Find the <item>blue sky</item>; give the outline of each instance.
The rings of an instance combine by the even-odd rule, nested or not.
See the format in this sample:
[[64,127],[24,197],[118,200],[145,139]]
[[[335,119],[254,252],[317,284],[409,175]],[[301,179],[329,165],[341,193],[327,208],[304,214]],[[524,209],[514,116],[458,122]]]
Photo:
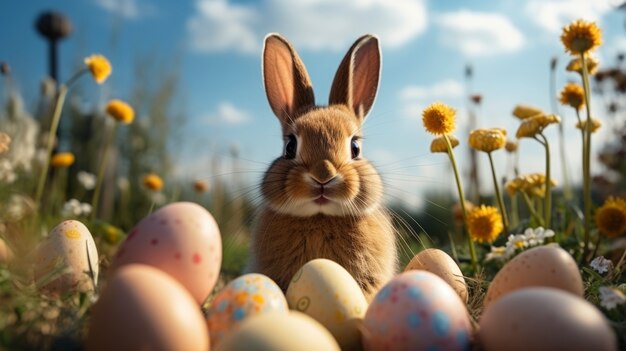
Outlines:
[[[269,32],[280,32],[290,40],[299,52],[312,78],[318,104],[326,103],[331,80],[344,53],[357,37],[367,32],[379,35],[382,47],[383,69],[378,98],[365,126],[364,155],[377,164],[387,183],[390,200],[399,199],[417,205],[424,189],[454,187],[444,155],[431,155],[428,150],[432,137],[422,129],[420,111],[431,102],[442,101],[458,108],[459,128],[455,134],[466,144],[466,87],[463,76],[465,66],[470,63],[475,71],[470,93],[481,93],[484,98],[479,114],[481,127],[505,127],[513,136],[519,123],[510,114],[516,103],[527,103],[549,111],[548,68],[550,59],[556,55],[560,63],[558,88],[577,77],[562,70],[569,59],[559,41],[560,27],[574,19],[581,18],[598,21],[603,30],[605,44],[597,54],[602,64],[611,65],[617,52],[626,50],[626,12],[613,10],[618,0],[504,0],[500,1],[354,0],[263,0],[259,1],[209,0],[171,1],[147,0],[31,0],[27,1],[3,1],[0,5],[0,32],[4,33],[0,59],[9,63],[27,102],[34,100],[40,79],[46,73],[45,46],[32,27],[38,13],[47,9],[60,10],[74,23],[74,34],[61,44],[61,80],[66,79],[81,58],[99,52],[110,58],[115,72],[92,103],[99,106],[110,97],[127,98],[132,85],[133,70],[137,63],[149,56],[164,64],[179,64],[181,103],[189,119],[184,128],[184,154],[177,165],[179,173],[192,178],[211,178],[210,159],[212,153],[224,154],[234,144],[240,151],[247,182],[257,182],[266,164],[279,155],[282,147],[279,126],[267,104],[261,79],[260,57],[263,37]],[[543,158],[540,147],[525,139],[522,144],[522,173],[542,171]],[[577,130],[573,129],[574,115],[562,107],[569,149],[580,150]],[[505,174],[506,155],[501,151],[494,155],[500,176]],[[467,168],[467,148],[460,146],[457,151],[461,167]],[[556,154],[556,128],[546,134],[553,139],[553,153]],[[488,172],[484,172],[483,191],[490,191]],[[603,118],[601,105],[593,101],[597,117]],[[610,132],[606,127],[596,140],[608,139]],[[579,167],[579,157],[570,157],[570,167]],[[558,169],[554,178],[561,180]]]

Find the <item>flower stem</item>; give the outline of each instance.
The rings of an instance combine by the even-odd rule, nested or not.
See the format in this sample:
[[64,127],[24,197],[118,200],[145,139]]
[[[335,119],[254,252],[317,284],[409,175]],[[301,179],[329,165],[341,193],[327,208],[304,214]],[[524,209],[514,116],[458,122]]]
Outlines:
[[95,219],[97,215],[97,212],[100,196],[105,170],[107,165],[110,152],[110,148],[113,142],[113,141],[117,127],[117,123],[114,122],[113,126],[109,129],[107,137],[104,145],[102,150],[103,154],[97,176],[97,180],[92,200],[92,219]]
[[508,234],[508,230],[509,222],[507,213],[497,178],[491,152],[487,153],[489,159],[494,185],[495,193],[500,210],[502,215],[504,228],[503,229],[504,233]]
[[[462,215],[466,227],[467,225],[467,215],[465,203],[465,198],[461,181],[458,171],[454,155],[452,151],[452,147],[448,136],[444,133],[444,139],[445,139],[449,157],[453,170],[455,177],[458,192],[462,210]],[[467,238],[470,251],[471,262],[473,271],[476,273],[478,269],[476,254],[475,250],[474,243],[471,237],[468,232]]]
[[583,261],[586,261],[589,248],[589,242],[591,226],[591,190],[590,183],[591,139],[591,126],[590,89],[587,64],[585,54],[581,51],[580,56],[582,64],[582,71],[583,85],[585,96],[585,103],[587,115],[587,122],[585,126],[585,133],[586,137],[584,146],[585,148],[583,156],[585,160],[583,172],[583,190],[584,212],[584,238]]
[[545,181],[544,210],[544,220],[546,228],[550,228],[551,226],[552,200],[551,185],[551,170],[550,163],[551,165],[550,151],[549,144],[547,139],[543,133],[540,133],[537,135],[543,139],[542,143],[545,149],[546,175]]
[[[45,156],[43,167],[39,176],[35,196],[35,204],[39,209],[41,206],[41,200],[49,168],[57,131],[59,125],[61,114],[65,99],[69,88],[65,85],[60,85],[55,108],[53,112],[52,121],[48,136],[46,151],[46,158]],[[40,209],[38,213],[42,213]]]
[[[560,157],[563,180],[563,195],[566,200],[571,200],[573,197],[573,192],[570,184],[568,166],[566,152],[564,131],[564,127],[563,123],[559,123],[558,129],[559,137],[559,145]],[[550,79],[550,98],[552,113],[559,116],[556,100],[556,66],[553,66],[551,70]]]
[[528,195],[527,193],[522,191],[523,198],[526,204],[528,209],[533,217],[538,221],[541,226],[544,226],[543,219],[537,212],[534,207],[531,200]]

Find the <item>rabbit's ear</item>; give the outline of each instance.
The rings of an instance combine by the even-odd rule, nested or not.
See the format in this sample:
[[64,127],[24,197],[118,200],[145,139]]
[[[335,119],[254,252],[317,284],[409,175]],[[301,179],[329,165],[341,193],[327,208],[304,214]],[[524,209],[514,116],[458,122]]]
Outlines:
[[381,67],[381,56],[379,45],[378,38],[372,35],[364,35],[356,41],[349,50],[339,66],[332,85],[329,100],[329,104],[343,104],[351,108],[359,118],[364,119],[367,114],[373,105],[378,87]]
[[297,53],[292,47],[287,40],[278,34],[269,34],[265,40],[263,55],[263,76],[267,98],[274,113],[282,122],[289,123],[294,116],[294,113],[303,108],[311,106],[315,104],[312,86],[306,69]]

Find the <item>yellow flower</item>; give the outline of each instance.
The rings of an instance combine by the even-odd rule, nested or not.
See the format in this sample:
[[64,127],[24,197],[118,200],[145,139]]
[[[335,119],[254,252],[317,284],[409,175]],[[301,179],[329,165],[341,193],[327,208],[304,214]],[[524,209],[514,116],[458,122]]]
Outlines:
[[60,168],[67,167],[71,166],[74,162],[75,161],[75,157],[72,153],[68,152],[64,152],[60,153],[57,153],[53,155],[50,161],[50,165],[53,167]]
[[[602,125],[601,121],[597,119],[593,118],[591,120],[591,132],[593,133],[599,129]],[[576,124],[576,128],[583,130],[586,130],[587,120],[585,119],[586,120],[578,121]]]
[[579,110],[584,106],[585,102],[585,95],[583,87],[577,84],[573,83],[567,83],[564,87],[560,94],[560,102],[564,105],[569,105],[577,110]]
[[510,153],[516,152],[518,148],[518,143],[517,141],[507,140],[505,147],[506,151]]
[[125,124],[130,124],[134,119],[135,114],[133,108],[125,102],[120,100],[114,99],[109,102],[106,108],[106,112],[112,117],[117,120]]
[[11,140],[10,136],[8,134],[1,132],[0,133],[0,154],[2,154],[8,151],[10,146]]
[[521,190],[524,184],[522,179],[518,177],[514,179],[506,182],[505,184],[505,188],[508,194],[511,196],[515,195],[517,192]]
[[535,107],[530,106],[526,105],[517,105],[514,109],[512,113],[514,116],[520,119],[525,119],[531,117],[532,117],[543,114],[545,113],[542,110]]
[[95,80],[98,84],[102,84],[109,76],[111,74],[112,68],[108,60],[105,56],[96,54],[85,58],[84,62],[87,66]]
[[494,241],[503,230],[503,224],[501,215],[496,207],[481,205],[480,207],[476,207],[469,211],[467,218],[467,225],[470,235],[474,241],[490,243]]
[[610,238],[614,238],[620,235],[626,231],[626,202],[624,199],[615,197],[609,197],[601,207],[597,209],[595,216],[595,221],[598,228],[601,233]]
[[487,129],[483,128],[471,131],[469,137],[469,143],[472,148],[488,153],[502,148],[506,145],[506,130],[499,128],[493,128]]
[[[568,64],[566,68],[567,71],[574,72],[582,74],[582,63],[580,57],[574,57]],[[599,62],[596,58],[592,57],[586,57],[588,74],[594,75],[598,70]]]
[[[545,197],[545,188],[546,178],[544,174],[540,173],[532,173],[520,177],[522,184],[521,190],[527,193],[527,194],[539,197]],[[558,184],[551,178],[551,186],[555,186]]]
[[429,132],[436,135],[449,134],[455,129],[455,117],[456,111],[452,108],[442,103],[437,103],[432,104],[425,109],[422,114],[422,118],[425,129]]
[[208,190],[208,183],[202,180],[196,180],[193,185],[196,192],[201,193],[203,193]]
[[518,129],[516,133],[517,138],[529,137],[533,137],[537,134],[541,133],[546,126],[556,123],[560,123],[560,117],[550,114],[552,115],[541,115],[527,118],[523,120]]
[[151,173],[144,176],[143,181],[144,186],[149,189],[151,190],[158,191],[162,189],[163,185],[163,181],[158,175],[154,173]]
[[120,240],[124,235],[124,234],[121,229],[107,223],[103,227],[102,231],[103,229],[104,238],[106,242],[113,245],[114,244],[118,243]]
[[[448,152],[447,148],[447,144],[443,135],[439,137],[435,138],[431,143],[430,147],[430,151],[433,153],[446,153]],[[454,136],[450,134],[446,136],[450,139],[449,140],[452,148],[454,148],[459,145],[459,143],[458,139]]]
[[595,22],[587,22],[583,20],[577,20],[563,28],[561,39],[566,51],[567,51],[574,55],[587,52],[595,49],[602,44],[602,40],[601,29],[597,26]]

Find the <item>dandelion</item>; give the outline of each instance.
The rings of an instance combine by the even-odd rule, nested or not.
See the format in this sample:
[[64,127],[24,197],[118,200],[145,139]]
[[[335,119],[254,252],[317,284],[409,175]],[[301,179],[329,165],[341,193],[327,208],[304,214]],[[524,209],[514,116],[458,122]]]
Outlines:
[[626,201],[623,199],[615,197],[609,197],[601,207],[597,209],[595,216],[595,221],[598,228],[601,233],[610,238],[614,238],[620,235],[626,231]]
[[[570,61],[566,67],[566,71],[574,72],[582,75],[582,62],[579,57],[575,57]],[[592,57],[587,57],[586,60],[588,70],[591,75],[595,74],[598,70],[599,62],[596,58]]]
[[585,102],[585,93],[583,87],[577,84],[573,83],[567,83],[564,87],[560,94],[559,100],[563,105],[567,105],[572,107],[576,110],[580,110],[584,106]]
[[114,99],[107,104],[106,111],[109,115],[118,121],[124,124],[129,124],[133,122],[135,113],[133,109],[130,105],[125,102],[120,100]]
[[194,190],[198,193],[203,193],[207,191],[209,186],[208,187],[208,183],[202,180],[195,180],[193,184]]
[[626,303],[626,296],[620,290],[605,286],[603,286],[598,289],[601,307],[602,306],[608,310],[613,309],[619,305]]
[[602,256],[598,256],[591,261],[589,265],[593,269],[597,272],[601,274],[606,273],[612,269],[613,268],[613,264],[611,260],[609,260]]
[[422,118],[425,129],[432,134],[439,135],[451,133],[455,128],[455,117],[456,111],[452,108],[442,103],[433,103],[424,110],[422,114]]
[[96,184],[96,177],[94,174],[83,171],[79,171],[77,174],[77,179],[84,189],[89,190],[95,189],[94,188]]
[[503,226],[502,217],[496,207],[482,205],[477,207],[468,213],[467,220],[468,229],[471,236],[475,241],[490,243],[494,241],[502,231],[504,227]]
[[146,175],[143,177],[143,183],[146,188],[153,191],[157,191],[161,190],[163,186],[163,182],[161,178],[156,174],[155,173],[151,173]]
[[589,22],[582,20],[577,20],[563,28],[561,39],[566,51],[574,55],[582,54],[595,49],[602,44],[602,37],[601,29],[597,26],[595,22]]
[[515,107],[512,113],[513,115],[514,116],[522,120],[531,117],[544,114],[544,113],[541,109],[531,106],[526,105],[522,105],[520,104]]
[[108,78],[112,71],[112,68],[108,60],[104,55],[94,54],[84,59],[84,62],[91,73],[94,79],[98,84],[102,84]]
[[74,163],[75,159],[75,156],[70,152],[61,152],[63,153],[58,153],[53,155],[50,161],[50,165],[53,167],[58,168],[65,168],[70,166]]
[[[433,153],[447,153],[448,151],[447,146],[446,137],[442,136],[435,138],[431,143],[430,147],[430,151]],[[459,142],[457,138],[450,134],[446,136],[449,139],[452,149],[459,145]]]
[[[596,132],[602,125],[601,121],[597,119],[593,118],[591,120],[591,125],[590,129],[592,133]],[[586,130],[587,120],[579,120],[576,124],[576,128],[581,130],[582,131]]]
[[5,133],[1,132],[0,133],[0,154],[3,154],[9,150],[10,142],[11,144],[11,139],[9,135]]

